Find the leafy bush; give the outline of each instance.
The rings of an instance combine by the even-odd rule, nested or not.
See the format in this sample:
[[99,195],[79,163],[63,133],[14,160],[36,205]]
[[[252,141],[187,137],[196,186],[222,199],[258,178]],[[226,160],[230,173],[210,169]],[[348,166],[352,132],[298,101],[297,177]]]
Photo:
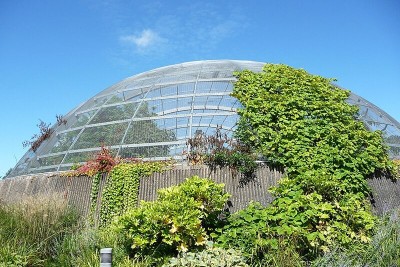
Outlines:
[[[247,260],[252,266],[302,266],[303,262],[301,258],[296,251],[298,242],[295,238],[288,238],[284,233],[276,234],[273,228],[269,227],[266,218],[270,217],[269,211],[260,204],[256,202],[251,202],[247,208],[231,215],[227,220],[227,224],[222,228],[218,229],[212,235],[216,240],[216,245],[227,249],[232,248],[239,249]],[[281,227],[284,229],[289,230],[288,227]]]
[[200,266],[227,267],[249,267],[245,261],[244,257],[242,257],[240,253],[232,249],[227,250],[220,248],[213,247],[211,242],[211,244],[207,244],[207,249],[199,252],[189,252],[181,254],[177,257],[169,259],[169,263],[163,265],[163,267],[196,267]]
[[209,166],[213,169],[217,167],[229,167],[232,171],[240,173],[243,177],[242,182],[245,182],[252,178],[257,168],[256,157],[251,151],[250,148],[237,140],[231,138],[226,134],[221,134],[221,128],[217,128],[214,135],[207,136],[202,133],[197,134],[192,138],[188,139],[187,144],[190,148],[187,153],[187,160],[192,164],[205,164]]
[[400,266],[400,210],[397,210],[389,217],[381,219],[377,227],[370,243],[362,245],[352,246],[349,248],[337,247],[320,258],[315,261],[312,266],[324,267],[355,266],[383,267]]
[[[358,108],[345,103],[349,93],[330,84],[333,80],[309,74],[305,71],[282,65],[267,64],[261,73],[255,73],[247,70],[236,73],[238,79],[234,86],[233,95],[242,103],[243,108],[238,111],[240,118],[235,135],[239,140],[259,153],[268,161],[284,167],[287,175],[272,192],[275,199],[267,211],[262,223],[268,224],[268,232],[273,240],[296,240],[295,247],[299,253],[311,259],[332,247],[336,243],[347,246],[354,242],[369,242],[375,219],[366,200],[370,192],[365,178],[379,171],[393,171],[394,167],[388,158],[386,149],[380,132],[368,132],[362,123],[355,120]],[[265,242],[272,242],[268,238]]]
[[128,211],[117,219],[113,226],[113,230],[122,235],[126,246],[139,255],[152,255],[156,257],[167,255],[174,255],[179,251],[184,252],[191,248],[204,246],[209,237],[208,234],[211,229],[215,228],[218,221],[218,214],[222,211],[224,204],[230,196],[223,191],[224,184],[216,184],[212,181],[194,176],[179,185],[157,191],[159,196],[157,200],[153,202],[142,202],[140,207],[132,209]]

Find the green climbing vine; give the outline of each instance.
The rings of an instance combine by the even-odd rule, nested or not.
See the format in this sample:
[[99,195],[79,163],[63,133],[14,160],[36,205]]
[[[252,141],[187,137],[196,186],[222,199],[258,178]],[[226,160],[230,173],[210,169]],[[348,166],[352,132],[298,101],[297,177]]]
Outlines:
[[90,222],[93,226],[94,224],[95,217],[97,206],[97,201],[99,192],[100,182],[102,175],[103,174],[99,172],[99,173],[94,174],[92,177],[91,193],[90,198],[91,200],[89,218],[90,218]]
[[107,180],[107,182],[103,191],[101,208],[100,211],[100,225],[107,225],[116,216],[121,215],[130,208],[137,206],[139,183],[141,177],[150,175],[155,172],[160,172],[164,170],[168,163],[166,162],[136,162],[134,163],[121,163],[115,166],[111,171]]
[[[83,165],[72,171],[63,175],[70,177],[84,175],[92,177],[91,198],[90,210],[89,215],[91,224],[95,225],[95,220],[99,220],[98,222],[100,226],[106,226],[116,216],[123,214],[127,210],[136,206],[138,195],[139,182],[141,177],[148,176],[155,172],[161,172],[169,167],[171,163],[168,161],[150,161],[146,162],[133,158],[123,159],[113,156],[108,148],[102,146],[101,150]],[[101,205],[99,210],[97,202],[100,192],[100,182],[103,174],[108,174],[104,188],[101,193]]]
[[266,64],[261,73],[246,71],[236,73],[237,81],[234,86],[233,96],[237,98],[244,107],[238,111],[240,118],[235,135],[238,139],[270,162],[285,167],[287,177],[281,181],[279,185],[271,190],[275,198],[271,206],[264,209],[257,209],[247,216],[250,222],[254,218],[262,218],[261,230],[253,230],[259,226],[234,223],[228,224],[218,239],[223,244],[230,244],[239,240],[249,240],[249,236],[238,236],[254,232],[254,239],[258,248],[264,253],[269,249],[277,249],[276,243],[286,242],[297,249],[300,254],[310,259],[322,252],[328,250],[335,244],[346,246],[359,242],[369,242],[375,219],[371,212],[368,200],[370,192],[366,178],[378,171],[393,172],[393,165],[387,155],[387,149],[383,142],[381,132],[368,132],[360,121],[355,120],[358,108],[345,102],[350,93],[332,85],[333,80],[310,74],[303,70],[283,65]]

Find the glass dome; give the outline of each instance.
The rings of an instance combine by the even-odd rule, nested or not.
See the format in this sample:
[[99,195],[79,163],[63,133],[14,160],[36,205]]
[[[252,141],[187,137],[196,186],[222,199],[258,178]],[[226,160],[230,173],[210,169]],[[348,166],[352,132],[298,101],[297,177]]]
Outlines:
[[[56,124],[52,127],[53,133],[35,151],[29,150],[17,164],[8,177],[32,173],[49,172],[70,169],[73,164],[84,162],[104,145],[110,148],[113,154],[123,157],[140,157],[148,159],[164,159],[173,158],[177,160],[184,159],[183,152],[187,149],[185,140],[200,132],[208,135],[214,133],[217,126],[221,126],[223,131],[231,134],[238,118],[236,111],[240,104],[236,99],[230,96],[235,79],[232,75],[234,71],[246,69],[259,72],[265,63],[248,61],[217,60],[184,63],[160,68],[130,77],[102,91],[64,116],[66,123],[60,125]],[[386,141],[390,147],[391,156],[399,158],[400,148],[400,127],[399,123],[377,107],[359,96],[351,94],[348,102],[360,106],[359,117],[370,130],[382,130]]]

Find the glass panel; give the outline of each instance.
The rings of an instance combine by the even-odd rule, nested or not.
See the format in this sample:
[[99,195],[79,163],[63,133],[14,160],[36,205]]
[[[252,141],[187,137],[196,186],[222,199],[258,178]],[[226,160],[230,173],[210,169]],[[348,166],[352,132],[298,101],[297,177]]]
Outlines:
[[207,102],[208,96],[196,96],[194,102],[194,106],[204,106],[204,108]]
[[124,144],[138,144],[145,143],[166,142],[175,141],[176,137],[173,130],[169,130],[163,129],[157,125],[156,120],[146,120],[144,121],[133,121],[130,126],[128,130],[127,134],[125,138]]
[[177,132],[178,141],[179,140],[184,139],[188,137],[189,137],[189,129],[188,127],[184,127],[182,128],[177,128],[176,132]]
[[107,101],[107,105],[110,104],[119,103],[124,101],[124,95],[121,93],[117,93],[119,94],[114,95]]
[[144,79],[142,81],[142,86],[149,86],[155,84],[159,79],[159,77],[152,77]]
[[30,160],[28,168],[30,169],[31,168],[37,168],[41,166],[38,160],[37,159],[36,155],[35,157],[34,157]]
[[128,103],[130,104],[119,105],[117,106],[105,107],[100,110],[91,121],[90,124],[100,123],[105,122],[121,120],[133,118],[132,117],[138,105],[137,103]]
[[214,133],[214,131],[213,127],[211,131],[209,131],[209,127],[199,126],[193,125],[192,128],[192,136],[198,135],[199,134],[210,135]]
[[213,116],[211,122],[211,124],[217,125],[221,125],[224,124],[225,120],[226,120],[227,116]]
[[111,99],[111,96],[109,95],[107,96],[96,98],[95,98],[93,103],[94,105],[94,107],[98,107],[103,105],[110,97]]
[[220,106],[225,106],[223,107],[231,108],[235,107],[236,108],[241,106],[239,101],[236,99],[230,96],[223,96],[220,103]]
[[66,154],[60,154],[62,155],[51,156],[43,158],[40,158],[39,161],[40,166],[44,166],[59,165],[63,159],[65,155]]
[[184,97],[182,98],[178,98],[177,108],[178,107],[183,107],[190,106],[192,105],[193,97]]
[[184,84],[179,84],[178,87],[178,95],[193,94],[194,90],[194,83],[186,83]]
[[53,172],[57,171],[57,168],[47,168],[45,169],[37,169],[29,170],[29,173],[36,173],[49,172]]
[[147,99],[157,98],[161,97],[161,92],[159,88],[158,89],[154,89],[147,93],[146,98]]
[[185,115],[190,116],[191,111],[191,107],[184,107],[182,108],[178,108],[181,110],[177,111],[166,111],[165,110],[164,115]]
[[213,81],[212,86],[210,90],[212,92],[225,92],[227,87],[230,84],[226,82],[214,82]]
[[73,166],[74,165],[70,166],[63,166],[59,167],[58,171],[59,170],[60,171],[64,171],[71,170],[71,169]]
[[124,96],[126,101],[138,101],[143,98],[145,93],[149,88],[146,88],[142,89],[137,89],[126,91],[123,92]]
[[178,125],[182,125],[182,126],[184,125],[188,127],[189,127],[189,118],[185,117],[179,117],[175,119],[177,120],[176,124]]
[[221,102],[222,98],[221,96],[209,96],[207,101],[206,105],[211,106],[219,106],[220,102]]
[[223,98],[223,96],[196,96],[195,99],[194,105],[197,106],[219,106],[220,103]]
[[229,128],[233,128],[235,127],[238,120],[238,115],[235,115],[231,116],[227,116],[226,119],[223,124],[224,126]]
[[192,120],[192,124],[195,125],[199,125],[201,121],[202,117],[203,116],[195,116],[197,117],[193,117]]
[[87,152],[82,152],[70,153],[67,155],[62,163],[64,164],[69,163],[76,163],[85,162],[93,158],[93,155],[98,152],[96,151],[85,151]]
[[95,110],[93,110],[88,112],[79,114],[76,117],[76,121],[72,128],[81,126],[85,125],[94,114],[95,112]]
[[[89,160],[93,159],[94,157],[100,150],[95,150],[93,151],[88,151],[80,152],[70,153],[67,155],[62,163],[63,164],[77,163],[86,162]],[[110,151],[111,155],[115,157],[118,151],[118,149],[110,149]]]
[[78,135],[81,130],[77,130],[69,132],[60,134],[57,137],[58,140],[57,141],[53,148],[52,148],[50,152],[53,153],[65,151],[69,149],[75,139]]
[[158,146],[140,147],[127,148],[124,148],[121,150],[120,155],[123,158],[142,158],[163,157],[167,157],[171,156],[170,153],[170,149],[171,145],[162,145]]
[[187,150],[187,146],[185,145],[178,145],[170,147],[170,155],[173,156],[183,156],[186,150]]
[[120,144],[122,138],[129,123],[117,123],[119,124],[106,125],[94,127],[86,128],[80,136],[73,147],[75,149],[80,149],[98,147],[102,145],[111,146]]
[[211,89],[212,85],[212,82],[198,82],[197,85],[196,89],[196,93],[209,93]]
[[177,86],[175,85],[171,85],[173,86],[162,87],[161,90],[161,94],[162,96],[166,96],[177,95]]
[[169,118],[162,120],[162,124],[164,128],[171,129],[176,128],[177,122],[177,118]]
[[215,71],[210,71],[204,72],[200,74],[199,79],[208,79],[217,78],[219,75],[219,71],[217,70]]
[[162,113],[168,112],[169,110],[173,110],[177,108],[178,106],[176,97],[171,99],[163,99],[161,103],[160,101],[160,105],[162,104],[162,106],[158,106],[157,105],[157,109],[156,107],[157,112]]
[[139,118],[152,117],[157,116],[157,113],[155,113],[155,109],[156,109],[155,103],[161,103],[159,102],[150,101],[146,101],[142,103],[141,103],[137,111],[136,110],[135,118]]

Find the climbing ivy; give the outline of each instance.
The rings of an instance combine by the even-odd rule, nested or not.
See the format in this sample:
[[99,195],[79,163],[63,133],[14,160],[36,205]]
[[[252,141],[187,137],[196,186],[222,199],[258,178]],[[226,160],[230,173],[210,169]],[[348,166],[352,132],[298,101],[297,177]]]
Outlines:
[[[83,165],[74,170],[64,173],[63,176],[70,177],[74,177],[84,175],[92,177],[91,198],[91,202],[89,215],[91,224],[94,225],[97,220],[100,226],[105,226],[116,216],[124,213],[129,208],[135,207],[137,202],[139,183],[140,178],[146,176],[150,175],[155,172],[160,172],[167,169],[171,165],[171,161],[158,161],[146,162],[136,158],[127,158],[123,159],[113,156],[108,148],[102,145],[101,150],[97,153]],[[103,173],[108,175],[104,189],[100,193],[100,183]],[[97,209],[97,201],[101,193],[101,201],[100,210]]]
[[155,172],[160,172],[164,170],[168,164],[168,162],[137,162],[133,163],[121,163],[115,166],[110,172],[104,189],[102,193],[100,216],[100,226],[108,225],[115,216],[123,214],[127,209],[135,207],[137,205],[139,182],[141,177],[150,175]]
[[393,166],[387,155],[387,149],[383,142],[381,132],[368,132],[362,122],[355,120],[359,108],[345,103],[350,91],[342,90],[331,84],[334,80],[310,74],[303,70],[283,65],[266,64],[261,73],[255,73],[247,70],[236,73],[237,81],[234,86],[233,94],[244,107],[238,111],[240,116],[236,136],[240,141],[251,147],[268,161],[285,168],[287,177],[281,181],[279,185],[271,190],[276,199],[266,211],[265,222],[268,226],[268,237],[281,240],[285,237],[292,237],[299,242],[297,246],[302,254],[311,256],[327,250],[336,242],[346,246],[354,242],[368,242],[370,233],[374,225],[374,217],[366,200],[370,192],[365,178],[379,171],[393,171]]
[[95,221],[95,217],[97,208],[97,201],[99,192],[100,182],[102,175],[102,173],[98,172],[100,173],[97,173],[92,176],[91,195],[90,194],[91,199],[90,212],[89,214],[90,224],[94,225]]

